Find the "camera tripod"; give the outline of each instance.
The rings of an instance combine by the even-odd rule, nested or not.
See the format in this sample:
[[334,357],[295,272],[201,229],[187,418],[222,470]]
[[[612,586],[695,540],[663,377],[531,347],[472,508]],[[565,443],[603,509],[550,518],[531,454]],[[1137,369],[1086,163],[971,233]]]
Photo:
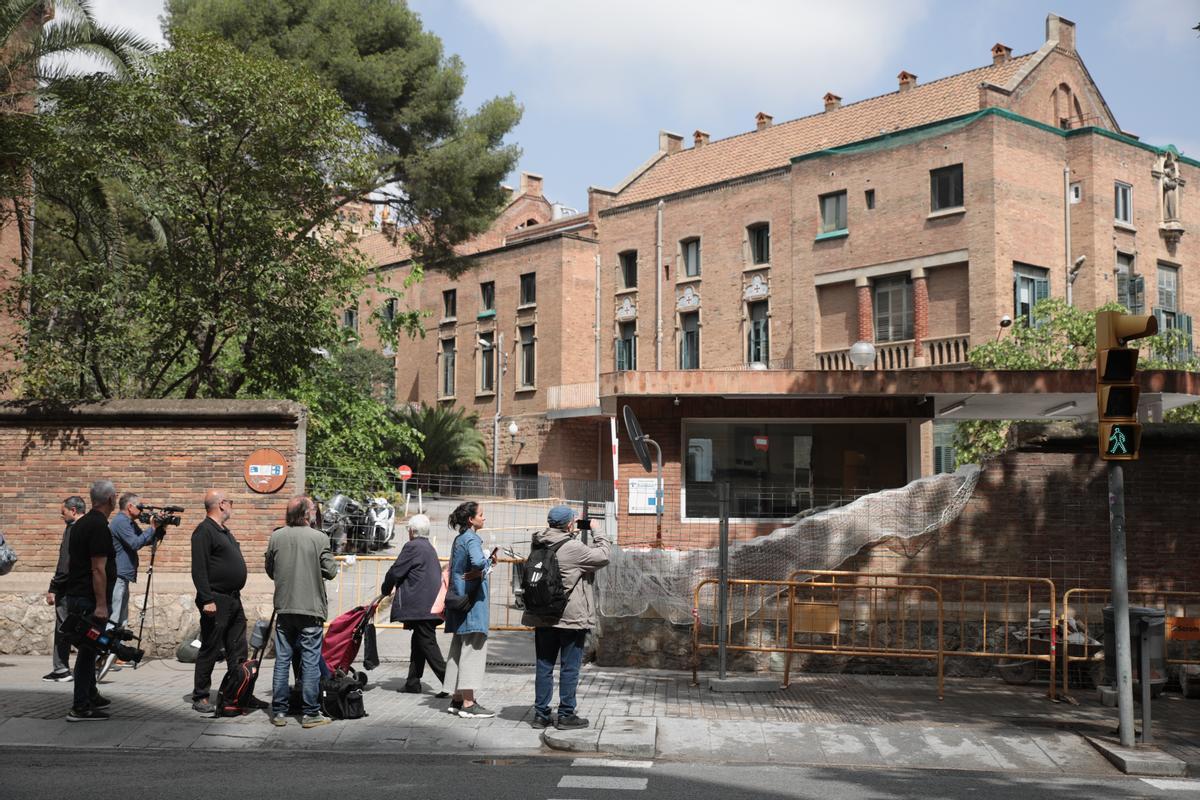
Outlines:
[[[160,538],[156,535],[150,541],[151,555],[146,571],[146,582],[142,608],[140,612],[139,627],[136,641],[140,644],[142,639],[148,606],[148,600],[154,572],[154,565]],[[96,672],[97,681],[103,678],[112,669],[117,659],[116,652],[111,652],[97,661]],[[140,662],[134,662],[131,667],[136,670]]]

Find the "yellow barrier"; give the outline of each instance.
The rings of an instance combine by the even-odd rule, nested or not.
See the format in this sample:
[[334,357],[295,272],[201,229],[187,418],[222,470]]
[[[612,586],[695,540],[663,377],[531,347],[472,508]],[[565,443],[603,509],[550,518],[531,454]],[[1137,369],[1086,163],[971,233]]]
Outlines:
[[[360,555],[336,557],[342,566],[337,577],[328,591],[329,601],[328,619],[332,619],[357,606],[365,605],[378,597],[385,575],[395,560],[394,556]],[[519,624],[523,611],[516,606],[517,599],[513,592],[513,571],[516,565],[524,563],[524,559],[498,558],[489,578],[489,629],[495,631],[525,631],[533,629]],[[376,622],[376,629],[403,629],[403,623]],[[381,617],[390,606],[390,599],[385,599],[380,606]]]
[[[1111,593],[1110,589],[1088,588],[1076,588],[1067,591],[1063,596],[1061,625],[1062,637],[1062,694],[1069,698],[1069,666],[1071,662],[1102,662],[1102,648],[1089,648],[1088,620],[1101,623],[1102,615],[1095,611],[1088,597],[1097,596],[1097,602],[1108,603]],[[1173,605],[1180,612],[1180,616],[1194,618],[1200,615],[1200,592],[1144,590],[1130,590],[1130,598],[1142,598],[1142,604],[1167,609],[1168,624],[1172,617],[1169,606]],[[1179,647],[1185,652],[1184,657],[1171,657],[1169,642],[1167,647],[1166,660],[1168,664],[1200,664],[1200,645],[1182,637],[1173,638],[1167,631],[1169,641],[1188,641]],[[1069,620],[1073,610],[1083,629],[1084,640],[1079,647],[1068,646]]]
[[[786,654],[784,686],[789,685],[791,656],[797,653],[856,656],[930,659],[936,663],[938,698],[944,697],[944,678],[942,600],[940,592],[932,586],[922,584],[860,585],[827,581],[779,581],[734,579],[729,581],[729,607],[741,609],[740,622],[726,625],[726,649],[735,652],[774,652]],[[877,636],[872,623],[871,640],[866,643],[843,643],[840,610],[845,602],[859,604],[856,595],[868,594],[867,604],[870,609],[880,608],[879,595],[891,595],[894,602],[884,602],[882,606],[895,609],[894,619],[902,622],[897,629],[889,629],[894,635]],[[719,650],[718,626],[712,626],[712,641],[701,641],[701,610],[708,610],[708,619],[717,617],[719,580],[706,578],[696,586],[693,607],[693,683],[698,682],[698,664],[700,650]],[[924,647],[922,643],[925,619],[923,603],[906,600],[906,595],[931,595],[935,603],[936,647]],[[702,596],[707,586],[713,587],[711,608],[702,604]],[[814,636],[829,637],[833,642],[816,642]],[[797,643],[797,634],[808,635],[808,641]],[[786,613],[780,613],[779,603],[786,602]],[[908,617],[909,609],[915,609],[915,620]],[[781,628],[785,638],[780,639]]]

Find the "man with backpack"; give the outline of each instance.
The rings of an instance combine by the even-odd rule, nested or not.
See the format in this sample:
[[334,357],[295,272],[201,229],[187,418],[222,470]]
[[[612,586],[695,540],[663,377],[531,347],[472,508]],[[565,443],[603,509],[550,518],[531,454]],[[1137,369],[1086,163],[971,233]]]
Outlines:
[[[534,535],[522,582],[525,611],[521,624],[535,628],[536,672],[533,728],[542,729],[552,724],[550,705],[553,695],[555,662],[559,662],[559,702],[555,727],[561,730],[586,728],[590,722],[576,714],[576,692],[587,633],[597,624],[597,608],[594,585],[595,572],[608,564],[612,543],[600,532],[593,532],[591,544],[585,544],[577,538],[575,513],[566,505],[557,505],[548,512],[548,528]],[[590,530],[590,520],[584,520],[581,529]]]

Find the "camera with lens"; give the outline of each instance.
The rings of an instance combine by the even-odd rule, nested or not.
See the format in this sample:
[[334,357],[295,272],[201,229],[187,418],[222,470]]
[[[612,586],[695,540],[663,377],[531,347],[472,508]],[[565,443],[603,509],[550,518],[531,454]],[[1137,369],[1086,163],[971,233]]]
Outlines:
[[591,519],[587,517],[582,517],[577,520],[577,529],[581,531],[591,531],[592,529]]
[[139,511],[138,521],[144,524],[152,524],[156,528],[162,529],[168,526],[179,526],[181,522],[180,514],[185,511],[184,507],[170,505],[161,507],[143,503],[139,503],[137,507]]
[[96,650],[99,655],[104,656],[111,652],[116,654],[118,659],[132,663],[139,663],[145,654],[143,650],[123,643],[137,638],[131,630],[123,627],[107,629],[107,623],[98,621],[91,617],[85,617],[79,614],[68,614],[60,627],[60,632],[66,637],[68,642],[77,647],[87,646]]

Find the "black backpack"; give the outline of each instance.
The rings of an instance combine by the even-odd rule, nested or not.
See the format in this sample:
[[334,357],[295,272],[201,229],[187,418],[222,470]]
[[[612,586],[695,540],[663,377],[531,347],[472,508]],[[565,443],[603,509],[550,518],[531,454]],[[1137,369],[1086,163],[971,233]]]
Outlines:
[[564,613],[571,590],[565,590],[556,554],[558,549],[569,540],[565,539],[553,546],[545,546],[539,542],[534,544],[524,566],[522,581],[522,595],[525,609],[539,617],[558,619]]
[[338,673],[333,676],[321,680],[319,699],[321,709],[325,715],[334,719],[357,719],[367,716],[364,706],[362,689],[363,683],[354,674],[346,675]]

